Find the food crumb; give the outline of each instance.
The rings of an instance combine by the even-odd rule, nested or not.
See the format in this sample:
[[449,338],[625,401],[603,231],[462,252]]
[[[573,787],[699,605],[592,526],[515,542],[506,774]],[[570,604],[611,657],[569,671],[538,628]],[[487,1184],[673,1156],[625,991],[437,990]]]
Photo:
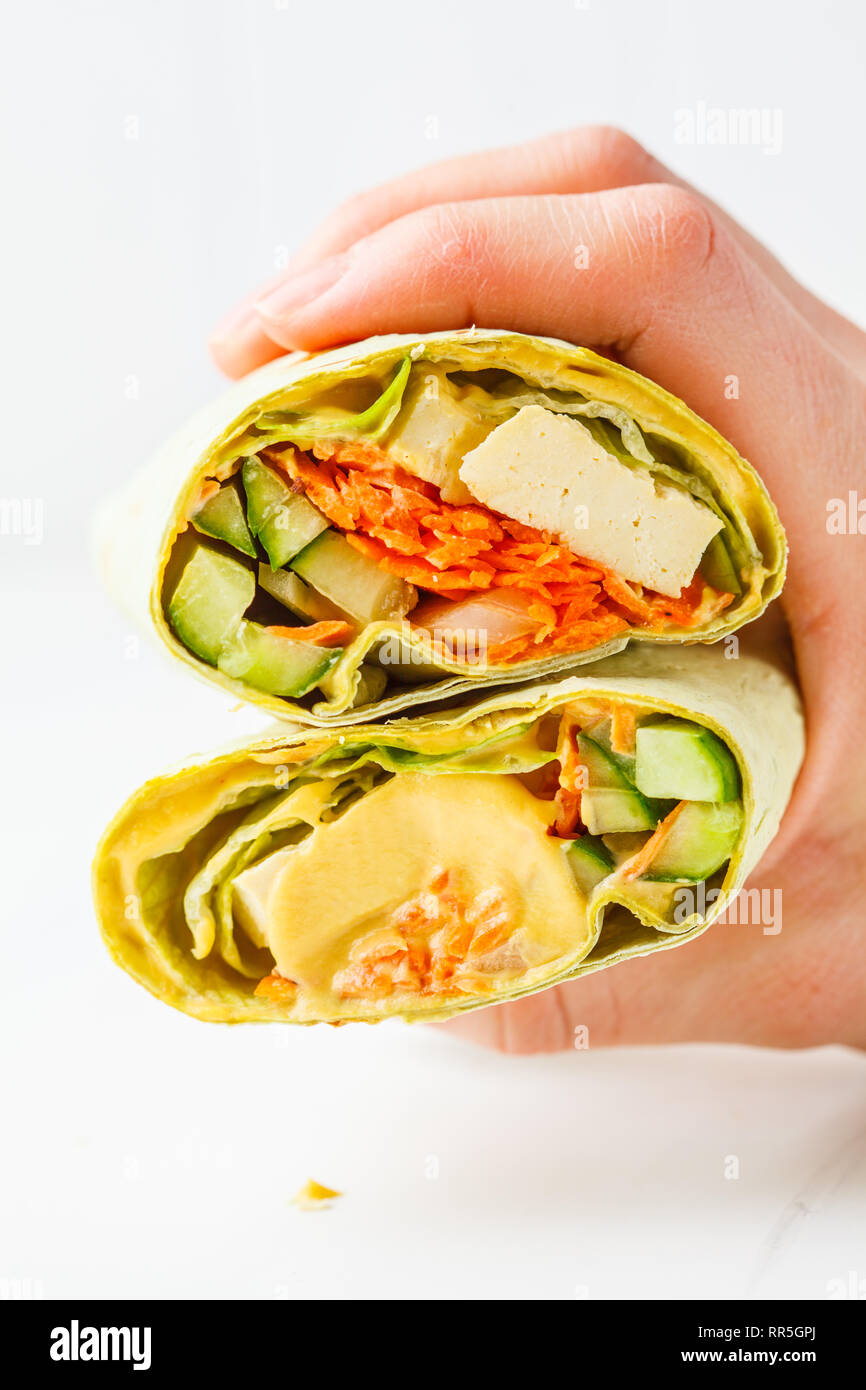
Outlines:
[[341,1192],[323,1185],[312,1179],[308,1180],[292,1200],[292,1204],[305,1211],[325,1209],[335,1199],[343,1195]]

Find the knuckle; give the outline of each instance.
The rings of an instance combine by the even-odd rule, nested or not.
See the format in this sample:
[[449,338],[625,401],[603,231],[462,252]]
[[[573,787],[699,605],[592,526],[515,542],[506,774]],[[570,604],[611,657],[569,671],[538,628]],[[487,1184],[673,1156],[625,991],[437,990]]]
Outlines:
[[485,260],[488,247],[488,234],[483,218],[476,215],[470,205],[448,203],[433,205],[415,214],[422,241],[428,253],[459,268],[475,268]]
[[575,136],[580,142],[584,153],[595,168],[616,182],[629,182],[635,179],[650,162],[651,157],[639,142],[625,131],[615,126],[601,124],[583,128],[575,132]]
[[713,253],[715,238],[715,224],[710,210],[699,196],[686,189],[667,184],[653,184],[634,189],[634,193],[640,242],[646,247],[655,263],[678,274],[691,270],[703,270]]

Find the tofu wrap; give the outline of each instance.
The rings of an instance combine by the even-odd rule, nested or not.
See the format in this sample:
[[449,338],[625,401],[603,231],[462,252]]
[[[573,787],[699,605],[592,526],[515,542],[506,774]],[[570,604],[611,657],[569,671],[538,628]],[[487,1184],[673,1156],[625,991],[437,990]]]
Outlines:
[[758,615],[784,582],[785,540],[776,512],[757,474],[720,435],[669,393],[621,365],[564,342],[476,329],[428,335],[375,338],[315,356],[294,355],[271,362],[235,386],[170,443],[101,518],[98,541],[109,584],[176,655],[204,677],[279,717],[321,726],[378,719],[472,689],[540,678],[621,649],[633,638],[656,644],[715,641]]
[[773,664],[751,655],[728,660],[721,646],[668,649],[638,646],[553,681],[502,691],[479,702],[409,719],[323,730],[278,725],[255,742],[199,758],[141,787],[105,831],[94,865],[95,902],[104,938],[115,961],[163,1002],[203,1020],[307,1023],[437,1018],[515,998],[640,955],[684,944],[705,930],[737,892],[776,832],[803,754],[802,718],[794,685]]

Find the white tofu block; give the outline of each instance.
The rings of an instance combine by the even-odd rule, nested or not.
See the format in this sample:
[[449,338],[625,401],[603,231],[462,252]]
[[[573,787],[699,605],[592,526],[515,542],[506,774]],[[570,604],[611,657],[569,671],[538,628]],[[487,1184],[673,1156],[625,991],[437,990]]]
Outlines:
[[239,873],[234,880],[232,902],[233,910],[239,924],[254,945],[261,947],[268,947],[268,920],[267,903],[272,886],[291,853],[291,847],[271,853],[253,867]]
[[712,510],[683,490],[656,482],[645,468],[623,464],[596,441],[584,424],[568,416],[531,404],[491,432],[483,442],[464,457],[459,475],[477,500],[507,516],[552,534],[579,556],[598,563],[623,577],[667,596],[677,596],[692,579],[708,543],[724,526]]

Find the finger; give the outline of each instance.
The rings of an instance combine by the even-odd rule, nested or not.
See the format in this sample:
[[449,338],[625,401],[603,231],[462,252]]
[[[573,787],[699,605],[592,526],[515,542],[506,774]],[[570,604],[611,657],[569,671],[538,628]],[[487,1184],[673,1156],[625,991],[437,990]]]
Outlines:
[[251,302],[244,302],[231,311],[219,324],[207,342],[210,354],[217,367],[230,378],[237,379],[274,358],[284,355],[285,350],[269,338]]
[[448,1021],[434,1025],[473,1043],[507,1053],[546,1053],[567,1050],[573,1041],[569,1016],[565,1010],[562,989],[556,988],[512,1002],[460,1014]]
[[[259,308],[269,335],[287,348],[313,349],[375,333],[436,330],[473,323],[545,334],[615,349],[626,362],[686,400],[759,466],[781,510],[792,544],[787,596],[795,641],[809,634],[817,659],[804,672],[808,692],[833,712],[833,650],[843,643],[851,607],[864,608],[861,589],[850,597],[848,618],[837,596],[851,585],[839,572],[841,550],[824,525],[827,498],[856,490],[859,453],[866,426],[862,407],[855,407],[850,372],[694,195],[666,186],[647,185],[593,195],[465,202],[433,208],[401,218],[307,273],[332,282],[311,303],[306,288],[282,284]],[[844,738],[840,719],[828,717],[818,727],[817,742]],[[866,656],[857,650],[858,678],[866,681]]]
[[270,339],[264,331],[261,319],[255,310],[255,304],[285,280],[285,272],[266,281],[238,304],[220,321],[208,339],[208,348],[217,367],[231,378],[239,378],[270,360],[284,354],[284,349]]
[[[655,232],[663,231],[666,212],[680,196],[667,189],[657,190],[652,202],[632,189],[596,196],[494,199],[433,206],[390,223],[344,252],[279,285],[256,306],[268,331],[283,347],[321,347],[379,332],[441,329],[473,323],[563,334],[581,326],[585,340],[601,346],[630,342],[647,328],[651,310],[643,284],[638,300],[628,292],[608,293],[624,276],[641,284],[640,270],[649,271]],[[709,238],[708,217],[689,206],[698,258]]]
[[356,196],[342,205],[319,227],[292,262],[291,271],[298,272],[324,258],[348,249],[354,242],[402,216],[434,204],[502,197],[596,192],[645,183],[667,183],[701,196],[722,226],[743,246],[767,276],[838,350],[861,365],[866,347],[866,334],[804,288],[763,245],[715,203],[659,161],[635,139],[615,126],[593,125],[560,132],[523,144],[451,159],[415,171]]
[[[298,274],[401,216],[433,204],[496,197],[591,192],[644,183],[668,182],[685,190],[690,188],[625,132],[609,126],[583,127],[505,149],[460,157],[411,173],[351,199],[330,216],[291,263],[289,274]],[[866,335],[799,285],[765,248],[713,203],[706,201],[721,223],[740,242],[772,280],[837,350],[861,367],[866,351]],[[253,308],[259,294],[247,297],[217,329],[210,345],[219,366],[235,377],[278,354]]]
[[[662,166],[632,138],[613,127],[584,127],[508,148],[460,157],[414,171],[346,201],[331,214],[292,260],[287,273],[277,280],[301,275],[322,260],[346,250],[357,241],[402,216],[434,204],[503,196],[558,194],[595,191],[632,183],[661,181],[666,175]],[[269,338],[253,306],[263,296],[261,290],[246,297],[216,328],[209,344],[218,366],[230,376],[237,377],[280,354],[283,349]]]
[[325,257],[346,250],[356,241],[400,217],[434,204],[500,197],[591,192],[638,183],[667,181],[669,176],[661,164],[628,134],[608,126],[585,126],[505,148],[466,155],[421,168],[351,198],[332,213],[305,243],[291,267],[299,270]]

